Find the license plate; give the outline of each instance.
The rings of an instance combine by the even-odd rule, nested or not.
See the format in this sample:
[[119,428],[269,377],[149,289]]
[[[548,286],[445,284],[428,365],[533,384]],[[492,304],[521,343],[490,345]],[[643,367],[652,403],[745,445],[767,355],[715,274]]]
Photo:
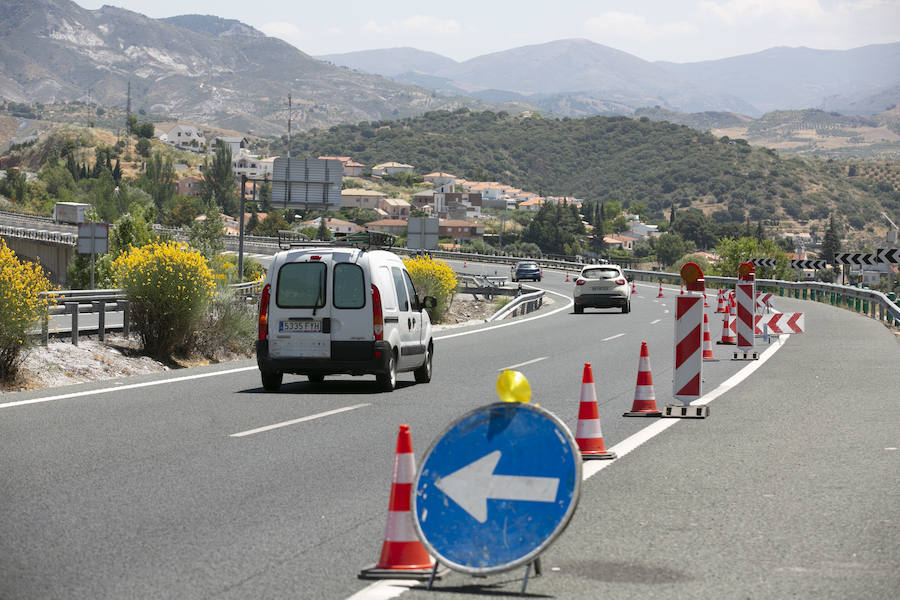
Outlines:
[[296,333],[316,333],[321,332],[321,320],[310,320],[308,321],[281,321],[279,325],[279,332]]

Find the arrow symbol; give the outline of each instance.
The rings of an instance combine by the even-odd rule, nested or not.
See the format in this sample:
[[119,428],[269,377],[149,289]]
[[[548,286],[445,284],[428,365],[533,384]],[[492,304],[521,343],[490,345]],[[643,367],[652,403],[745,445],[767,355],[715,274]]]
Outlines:
[[501,457],[501,451],[496,450],[448,475],[438,480],[435,485],[463,509],[480,523],[487,521],[487,499],[550,502],[555,501],[560,480],[556,478],[520,476],[494,475],[494,471]]

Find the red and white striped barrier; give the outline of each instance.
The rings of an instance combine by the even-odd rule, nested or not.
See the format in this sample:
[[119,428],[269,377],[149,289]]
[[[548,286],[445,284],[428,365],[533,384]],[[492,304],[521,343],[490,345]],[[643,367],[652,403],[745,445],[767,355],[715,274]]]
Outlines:
[[764,335],[763,327],[767,326],[769,334],[783,334],[804,333],[805,324],[804,313],[778,313],[769,315],[757,315],[755,327],[755,331],[756,335]]
[[703,314],[702,295],[691,293],[677,297],[677,305],[675,323],[675,345],[674,397],[686,405],[701,396],[702,344],[702,320]]
[[755,283],[752,281],[746,281],[736,284],[737,314],[737,325],[736,329],[737,337],[737,347],[742,352],[748,352],[752,351],[754,344],[754,324],[755,308],[754,304],[755,290]]
[[773,293],[763,293],[761,292],[756,294],[756,302],[757,308],[765,309],[770,308],[770,302],[773,296]]

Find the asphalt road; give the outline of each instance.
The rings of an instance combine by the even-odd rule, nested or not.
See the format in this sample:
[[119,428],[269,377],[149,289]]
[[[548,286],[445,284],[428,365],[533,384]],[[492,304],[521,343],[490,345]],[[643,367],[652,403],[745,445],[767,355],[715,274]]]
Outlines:
[[[565,295],[541,310],[543,317],[484,331],[448,330],[436,343],[434,380],[417,386],[408,374],[394,393],[377,392],[372,378],[334,377],[319,386],[289,375],[279,394],[263,393],[253,361],[0,397],[0,598],[341,598],[378,593],[355,575],[377,559],[384,532],[397,425],[409,422],[417,457],[457,415],[495,400],[494,383],[501,369],[515,367],[529,378],[536,401],[575,428],[584,362],[593,364],[605,443],[614,447],[648,425],[650,420],[620,417],[632,404],[640,341],[648,341],[658,404],[671,400],[673,340],[672,297],[657,301],[655,287],[639,285],[631,314],[597,310],[574,316]],[[678,422],[587,480],[573,523],[544,556],[544,575],[529,582],[529,594],[559,598],[704,597],[893,598],[900,585],[898,454],[900,423],[894,406],[900,385],[900,345],[881,324],[826,306],[779,298],[779,310],[805,309],[808,333],[791,338],[748,379],[713,401],[709,420]],[[515,594],[521,586],[522,569],[483,580],[453,573],[436,587],[457,597]],[[724,359],[704,366],[704,391],[711,390],[749,364]],[[562,274],[548,272],[541,287],[568,291]],[[234,438],[234,434],[303,418],[307,420]],[[401,586],[404,598],[433,597]],[[730,348],[714,348],[720,359],[730,355]]]

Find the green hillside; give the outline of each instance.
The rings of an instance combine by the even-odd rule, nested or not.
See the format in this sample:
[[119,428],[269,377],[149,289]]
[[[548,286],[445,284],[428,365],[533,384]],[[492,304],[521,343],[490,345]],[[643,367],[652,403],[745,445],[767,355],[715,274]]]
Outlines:
[[[442,171],[473,180],[496,180],[539,194],[573,196],[587,200],[620,202],[626,208],[637,201],[649,208],[647,216],[652,220],[665,219],[671,206],[699,208],[716,223],[755,221],[785,225],[825,220],[832,211],[856,228],[881,221],[881,210],[900,218],[900,192],[894,187],[873,185],[866,179],[847,177],[849,162],[782,156],[773,150],[750,146],[745,140],[731,139],[669,123],[623,117],[597,117],[559,120],[462,109],[452,112],[438,111],[414,118],[337,126],[294,136],[292,143],[293,156],[348,155],[365,164],[394,160],[414,165],[419,173]],[[270,148],[272,154],[284,153],[286,141],[284,137]]]

